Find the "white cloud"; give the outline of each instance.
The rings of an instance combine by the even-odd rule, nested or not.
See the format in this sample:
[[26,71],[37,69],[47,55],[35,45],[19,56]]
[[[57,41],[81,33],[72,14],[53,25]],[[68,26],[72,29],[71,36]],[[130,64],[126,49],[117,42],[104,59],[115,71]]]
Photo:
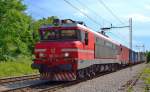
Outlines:
[[136,13],[134,14],[130,14],[124,17],[127,18],[131,18],[132,17],[134,21],[143,22],[150,22],[150,16],[146,16],[141,14]]
[[[81,18],[86,17],[85,15],[78,11],[79,12],[74,13],[74,16],[81,17]],[[88,15],[89,13],[89,11],[85,9],[80,9],[82,12]]]
[[148,10],[150,10],[150,5],[145,5],[144,8]]

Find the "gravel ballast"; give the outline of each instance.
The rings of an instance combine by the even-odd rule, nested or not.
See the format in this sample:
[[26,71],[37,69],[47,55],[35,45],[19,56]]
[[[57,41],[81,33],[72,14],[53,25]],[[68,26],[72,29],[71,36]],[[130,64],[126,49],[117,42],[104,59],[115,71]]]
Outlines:
[[113,73],[107,74],[97,78],[94,78],[94,79],[83,82],[77,84],[72,86],[66,87],[57,91],[58,92],[126,92],[126,90],[128,89],[124,88],[125,83],[126,85],[128,81],[134,79],[137,75],[138,77],[138,75],[146,65],[147,64],[140,64],[124,69],[118,71]]

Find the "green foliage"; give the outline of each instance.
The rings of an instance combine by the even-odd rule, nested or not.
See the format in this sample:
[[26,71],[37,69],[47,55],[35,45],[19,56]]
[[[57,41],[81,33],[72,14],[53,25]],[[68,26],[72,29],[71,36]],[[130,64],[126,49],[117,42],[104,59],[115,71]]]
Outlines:
[[[4,18],[7,18],[3,16],[6,14],[11,10],[16,10],[21,12],[25,10],[26,8],[26,6],[22,4],[22,0],[0,0],[0,20]],[[2,21],[0,21],[0,22],[1,22]]]
[[31,17],[27,16],[24,12],[24,11],[26,8],[26,6],[22,4],[21,0],[0,0],[0,33],[0,60],[9,60],[9,59],[13,60],[13,58],[21,53],[24,54],[29,54],[28,47],[28,43],[32,41],[30,41],[32,36],[30,36],[30,34],[29,25],[31,21]]
[[31,60],[32,59],[27,57],[21,56],[17,58],[16,61],[17,62],[0,62],[0,77],[17,76],[25,75],[38,73],[38,71],[34,70],[30,67],[31,65],[31,61],[30,63]]
[[147,52],[146,54],[147,62],[150,62],[150,52]]
[[0,61],[14,61],[17,56],[21,54],[26,55],[31,55],[34,47],[34,45],[38,40],[39,42],[39,34],[38,30],[40,27],[41,26],[47,24],[52,24],[53,19],[58,18],[54,16],[46,18],[45,18],[38,20],[33,20],[32,17],[28,16],[24,11],[26,10],[26,6],[22,4],[22,0],[0,0]]
[[146,68],[143,70],[142,79],[144,80],[145,86],[145,92],[149,92],[150,79],[150,64],[148,64]]

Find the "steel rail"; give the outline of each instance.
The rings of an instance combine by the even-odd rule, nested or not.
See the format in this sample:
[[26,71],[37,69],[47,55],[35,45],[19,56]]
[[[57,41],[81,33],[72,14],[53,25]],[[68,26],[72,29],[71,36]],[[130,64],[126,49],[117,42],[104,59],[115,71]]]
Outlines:
[[10,77],[4,78],[0,78],[0,84],[9,83],[21,81],[29,80],[32,79],[30,80],[34,79],[38,79],[40,76],[40,74],[35,74],[31,75],[27,75],[21,76]]

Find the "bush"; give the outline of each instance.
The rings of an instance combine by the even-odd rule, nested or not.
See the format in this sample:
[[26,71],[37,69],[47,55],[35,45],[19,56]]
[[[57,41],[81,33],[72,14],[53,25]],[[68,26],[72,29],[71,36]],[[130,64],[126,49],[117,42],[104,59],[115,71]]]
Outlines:
[[146,56],[147,60],[147,62],[150,62],[150,52],[148,52]]

